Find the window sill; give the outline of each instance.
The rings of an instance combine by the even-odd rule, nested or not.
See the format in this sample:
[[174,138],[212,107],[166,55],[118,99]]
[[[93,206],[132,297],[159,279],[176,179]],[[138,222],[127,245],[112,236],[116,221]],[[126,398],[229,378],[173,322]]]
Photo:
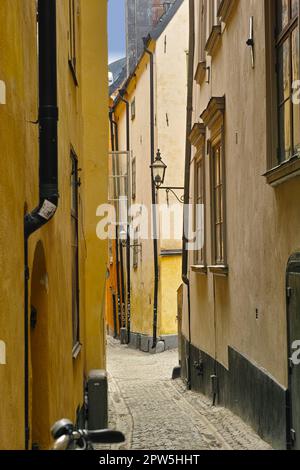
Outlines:
[[76,71],[73,64],[71,60],[69,58],[68,62],[72,77],[74,81],[76,87],[80,86],[79,85],[78,80],[76,75]]
[[222,0],[217,13],[218,16],[222,22],[227,23],[228,19],[229,19],[234,8],[236,3],[236,0]]
[[201,61],[203,62],[199,62],[198,64],[194,78],[194,79],[199,86],[202,84],[206,76],[207,67],[206,62],[207,61]]
[[221,25],[215,25],[217,26],[213,26],[211,33],[207,41],[205,48],[206,51],[209,56],[213,56],[221,42]]
[[79,342],[77,342],[74,346],[72,350],[72,357],[75,361],[76,360],[80,353],[82,348],[82,344]]
[[208,266],[209,271],[214,274],[221,276],[228,276],[229,272],[229,268],[228,265],[214,265],[212,266]]
[[263,175],[266,179],[267,183],[273,187],[275,187],[289,180],[290,179],[300,175],[300,156],[296,156],[285,162],[270,170]]
[[192,272],[203,275],[207,275],[207,266],[203,265],[192,265],[191,268]]

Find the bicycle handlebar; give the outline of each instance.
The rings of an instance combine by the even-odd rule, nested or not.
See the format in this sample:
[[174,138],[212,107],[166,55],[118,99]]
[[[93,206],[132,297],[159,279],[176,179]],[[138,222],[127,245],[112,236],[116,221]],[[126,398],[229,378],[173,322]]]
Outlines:
[[66,450],[74,443],[84,442],[84,450],[88,445],[88,443],[109,444],[125,442],[125,437],[123,433],[115,430],[107,429],[91,430],[83,429],[85,430],[77,429],[69,419],[62,419],[54,424],[51,429],[52,436],[55,441],[54,446],[54,450]]
[[83,432],[83,437],[89,441],[93,443],[121,443],[125,441],[125,438],[123,433],[119,431],[108,429],[105,429],[101,430],[91,430],[93,431],[85,430]]

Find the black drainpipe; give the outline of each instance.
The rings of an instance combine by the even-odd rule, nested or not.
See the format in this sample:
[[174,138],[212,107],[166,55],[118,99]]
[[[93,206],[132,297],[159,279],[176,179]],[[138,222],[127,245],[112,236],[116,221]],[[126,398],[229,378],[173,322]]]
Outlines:
[[121,305],[120,286],[120,269],[119,250],[119,240],[118,227],[116,224],[116,264],[117,284],[117,304],[118,316],[118,320],[117,337],[119,334],[119,330],[121,323]]
[[[131,293],[131,277],[130,254],[130,227],[128,222],[127,232],[126,249],[126,257],[127,279],[127,340],[128,344],[130,343],[131,323],[131,301],[130,297]],[[127,90],[123,89],[119,91],[120,100],[125,103],[126,107],[126,149],[128,153],[128,158],[130,162],[130,106],[128,101],[124,97],[125,91]],[[129,197],[130,192],[129,190],[129,186],[128,184],[127,204],[129,205],[130,202]],[[128,183],[129,181],[129,167],[128,169]]]
[[126,324],[126,322],[124,318],[125,306],[125,282],[124,265],[123,248],[122,241],[119,240],[119,247],[120,261],[121,281],[121,299],[122,303],[121,318],[120,327],[125,328]]
[[113,153],[115,150],[115,135],[114,131],[113,116],[113,112],[111,109],[109,112],[110,127],[111,145],[111,149]]
[[29,366],[28,361],[29,339],[29,296],[28,237],[51,220],[57,209],[59,196],[58,191],[58,153],[57,130],[58,115],[57,98],[57,57],[56,34],[56,0],[38,0],[38,51],[39,73],[39,114],[38,118],[39,128],[39,203],[33,211],[25,215],[24,224],[24,235],[25,283],[24,341],[25,399],[25,449],[28,450],[30,438],[29,421]]
[[[120,270],[119,251],[121,247],[119,244],[119,236],[118,225],[116,225],[116,263],[117,285],[117,296],[118,318],[119,329],[121,325],[121,310],[120,277]],[[119,151],[118,136],[118,127],[117,123],[113,118],[113,110],[110,110],[109,117],[110,117],[111,133],[111,145],[112,151]],[[118,164],[116,164],[115,167],[116,172],[118,172]],[[116,183],[117,190],[120,184]],[[123,270],[123,265],[122,268]]]
[[[117,330],[117,315],[116,298],[115,293],[112,289],[113,314],[114,334],[114,338],[117,338],[118,333]],[[114,134],[113,115],[112,117],[113,112],[111,109],[109,112],[110,129],[111,145],[111,149],[113,153],[115,150],[115,138]],[[112,155],[112,168],[113,176],[115,176],[116,171],[115,170],[115,155]],[[116,180],[114,177],[113,180],[114,195],[115,197],[116,191]],[[117,241],[116,243],[116,250],[117,248]],[[117,226],[116,228],[116,234],[117,232]]]
[[[153,236],[153,245],[154,267],[154,291],[153,314],[153,339],[152,348],[155,348],[157,344],[157,329],[158,307],[158,286],[159,278],[158,255],[157,230],[156,198],[156,191],[153,179],[151,174],[151,183],[152,205]],[[149,54],[150,60],[150,130],[151,152],[151,166],[155,160],[154,126],[155,126],[154,103],[154,62],[153,53],[145,47],[145,53]]]
[[[125,311],[125,292],[124,271],[124,267],[123,254],[122,243],[119,239],[118,225],[116,229],[117,253],[117,264],[118,262],[117,279],[119,296],[118,301],[120,303],[119,314],[119,325],[121,328],[123,315]],[[119,151],[118,125],[116,121],[112,120],[113,124],[115,128],[115,147],[116,151]],[[117,167],[118,170],[118,164]],[[119,188],[119,182],[118,185]]]
[[[119,325],[119,329],[121,326],[123,313],[125,310],[125,301],[124,272],[124,266],[123,259],[122,244],[119,239],[119,230],[117,224],[116,229],[116,251],[117,273],[117,278],[118,300],[118,309]],[[116,121],[113,121],[113,125],[115,126],[115,145],[116,151],[119,151],[118,129],[118,125]],[[118,195],[119,193],[119,187],[120,185],[118,180]],[[119,171],[119,166],[117,163],[117,171]],[[121,275],[120,273],[121,270]]]
[[190,281],[188,275],[188,252],[187,248],[188,238],[189,216],[190,190],[190,172],[191,150],[191,144],[189,138],[192,126],[193,96],[194,57],[195,43],[195,35],[194,0],[189,0],[189,22],[190,26],[189,39],[189,58],[187,108],[186,135],[186,147],[185,166],[184,199],[184,217],[183,240],[182,275],[182,281],[187,286],[188,304],[188,337],[187,370],[187,385],[188,389],[191,389],[191,313],[190,290]]

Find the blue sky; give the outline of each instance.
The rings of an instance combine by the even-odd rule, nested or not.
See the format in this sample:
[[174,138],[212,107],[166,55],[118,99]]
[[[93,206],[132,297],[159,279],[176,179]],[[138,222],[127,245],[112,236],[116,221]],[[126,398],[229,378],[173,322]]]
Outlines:
[[126,55],[125,26],[125,0],[109,0],[108,5],[108,31],[109,53],[109,63],[114,61],[125,56]]

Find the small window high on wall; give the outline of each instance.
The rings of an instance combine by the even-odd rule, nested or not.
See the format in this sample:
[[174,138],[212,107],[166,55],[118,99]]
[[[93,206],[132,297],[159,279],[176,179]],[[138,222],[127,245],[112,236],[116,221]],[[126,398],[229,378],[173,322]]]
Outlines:
[[198,57],[198,61],[201,62],[205,61],[205,47],[207,39],[207,2],[204,0],[199,0],[199,44]]
[[222,0],[206,0],[206,4],[205,8],[206,12],[207,30],[206,34],[207,34],[206,40],[210,35],[213,27],[219,25],[219,19],[217,14],[221,1]]

